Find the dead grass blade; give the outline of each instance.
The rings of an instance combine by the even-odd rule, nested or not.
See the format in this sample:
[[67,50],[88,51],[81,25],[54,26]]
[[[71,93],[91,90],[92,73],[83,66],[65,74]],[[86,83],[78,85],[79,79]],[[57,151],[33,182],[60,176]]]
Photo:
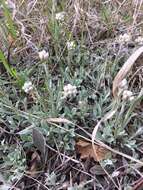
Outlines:
[[134,64],[135,64],[137,60],[141,55],[143,52],[143,46],[141,47],[134,52],[128,59],[124,64],[120,70],[117,74],[115,78],[114,78],[112,90],[114,98],[115,97],[117,96],[118,88],[118,87],[120,83],[126,76],[131,69]]
[[72,122],[65,118],[49,118],[45,121],[52,123],[62,123],[71,124]]
[[[93,151],[97,159],[97,160],[99,163],[104,172],[106,173],[109,178],[113,183],[117,189],[119,189],[118,186],[112,177],[106,170],[102,165],[100,161],[100,159],[97,152],[95,148],[95,141],[100,144],[102,148],[103,147],[106,149],[101,142],[102,141],[96,140],[96,135],[99,128],[102,122],[103,122],[109,119],[116,113],[116,109],[114,110],[112,110],[105,115],[97,124],[94,129],[92,135],[92,145]],[[108,146],[106,147],[108,147],[107,150],[112,152],[114,153],[116,153],[111,150],[110,151]]]
[[96,156],[98,161],[99,161],[98,156],[98,155],[94,146],[94,140],[95,142],[97,132],[102,122],[103,122],[109,119],[115,114],[117,110],[115,109],[116,110],[112,110],[105,115],[97,124],[94,129],[92,133],[92,145],[94,152],[95,156]]

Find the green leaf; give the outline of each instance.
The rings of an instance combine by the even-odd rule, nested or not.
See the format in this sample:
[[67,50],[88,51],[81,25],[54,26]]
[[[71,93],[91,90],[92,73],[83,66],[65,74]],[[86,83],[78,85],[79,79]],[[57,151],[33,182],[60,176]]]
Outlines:
[[0,63],[3,64],[3,65],[8,73],[13,77],[16,79],[17,79],[17,80],[20,84],[21,80],[18,75],[16,69],[10,66],[6,58],[5,57],[4,53],[0,50]]
[[10,65],[8,63],[6,58],[5,57],[4,53],[0,50],[0,60],[9,74],[12,76],[13,76],[13,73],[12,73]]
[[16,35],[16,30],[14,24],[14,23],[10,14],[10,12],[4,0],[0,0],[0,2],[3,7],[4,16],[5,16],[7,23],[7,28],[9,32],[12,36],[14,38],[16,38],[17,34]]
[[44,161],[45,153],[45,146],[46,144],[45,139],[43,135],[38,129],[34,128],[33,131],[32,137],[33,139],[33,143],[37,149],[41,152],[41,155]]

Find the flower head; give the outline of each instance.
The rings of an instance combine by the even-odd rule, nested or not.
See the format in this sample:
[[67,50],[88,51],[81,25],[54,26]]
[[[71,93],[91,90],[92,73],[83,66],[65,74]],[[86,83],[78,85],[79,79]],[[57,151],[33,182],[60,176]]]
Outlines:
[[74,49],[75,47],[75,42],[73,41],[68,41],[67,44],[67,49],[70,50]]
[[128,89],[128,83],[126,79],[123,79],[119,84],[118,92],[118,96],[122,98],[122,100],[127,100],[131,101],[136,97],[133,96],[133,92],[129,90]]
[[126,90],[124,89],[128,89],[128,83],[126,79],[124,79],[120,82],[119,87],[120,88]]
[[118,38],[118,42],[121,43],[126,43],[131,41],[131,35],[126,33],[124,34],[119,36]]
[[56,20],[60,21],[64,21],[65,16],[65,12],[58,12],[60,13],[56,13],[55,18]]
[[63,95],[62,99],[66,99],[64,98],[75,96],[77,94],[77,90],[76,86],[74,86],[70,84],[66,85],[65,84],[63,91]]
[[139,36],[139,37],[135,39],[135,42],[139,44],[140,45],[142,45],[143,43],[143,37]]
[[31,81],[26,81],[23,86],[22,88],[26,94],[27,93],[28,93],[32,91],[34,87],[35,86],[33,86]]
[[39,57],[41,61],[45,61],[49,56],[49,53],[44,50],[43,50],[38,53],[39,55]]
[[123,101],[124,100],[128,100],[132,101],[134,98],[133,93],[132,92],[128,90],[124,90],[122,96]]

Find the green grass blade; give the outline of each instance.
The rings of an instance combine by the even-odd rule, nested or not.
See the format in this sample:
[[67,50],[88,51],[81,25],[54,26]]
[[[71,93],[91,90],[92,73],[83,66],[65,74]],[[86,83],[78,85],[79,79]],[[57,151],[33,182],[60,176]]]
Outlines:
[[10,65],[8,64],[7,60],[4,55],[4,54],[0,49],[0,60],[9,74],[13,76]]
[[9,32],[12,36],[14,38],[16,38],[17,34],[16,36],[16,31],[13,20],[12,19],[10,12],[4,0],[0,0],[0,3],[3,7],[3,12],[7,22],[7,28]]

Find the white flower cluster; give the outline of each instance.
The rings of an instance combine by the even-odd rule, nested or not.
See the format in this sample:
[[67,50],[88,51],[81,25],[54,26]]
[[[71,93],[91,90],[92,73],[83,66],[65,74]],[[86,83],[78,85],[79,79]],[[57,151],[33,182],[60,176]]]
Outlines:
[[23,89],[26,94],[27,92],[27,94],[33,90],[34,86],[33,86],[31,81],[26,81],[23,86],[22,89]]
[[119,88],[118,95],[122,95],[122,100],[127,100],[132,101],[134,98],[133,93],[129,90],[128,89],[128,84],[126,79],[123,79],[119,85]]
[[118,42],[123,44],[131,41],[132,38],[130,34],[125,33],[125,34],[119,36],[117,40]]
[[128,100],[132,101],[134,98],[133,93],[132,92],[128,90],[124,90],[123,93],[122,99],[124,100]]
[[136,38],[135,41],[137,43],[140,45],[143,45],[143,37],[140,36]]
[[128,88],[128,84],[126,79],[124,79],[120,82],[119,87],[119,89],[127,90]]
[[67,44],[67,49],[70,50],[74,49],[75,47],[75,42],[73,41],[68,41]]
[[71,97],[76,95],[77,94],[77,90],[76,86],[74,86],[70,84],[66,85],[65,84],[63,91],[63,95],[62,99],[66,99],[67,97]]
[[65,15],[67,13],[63,12],[58,12],[60,13],[56,13],[55,18],[57,21],[64,21]]
[[38,53],[39,55],[39,57],[41,61],[46,61],[44,60],[48,59],[49,55],[49,53],[44,50],[43,50]]

